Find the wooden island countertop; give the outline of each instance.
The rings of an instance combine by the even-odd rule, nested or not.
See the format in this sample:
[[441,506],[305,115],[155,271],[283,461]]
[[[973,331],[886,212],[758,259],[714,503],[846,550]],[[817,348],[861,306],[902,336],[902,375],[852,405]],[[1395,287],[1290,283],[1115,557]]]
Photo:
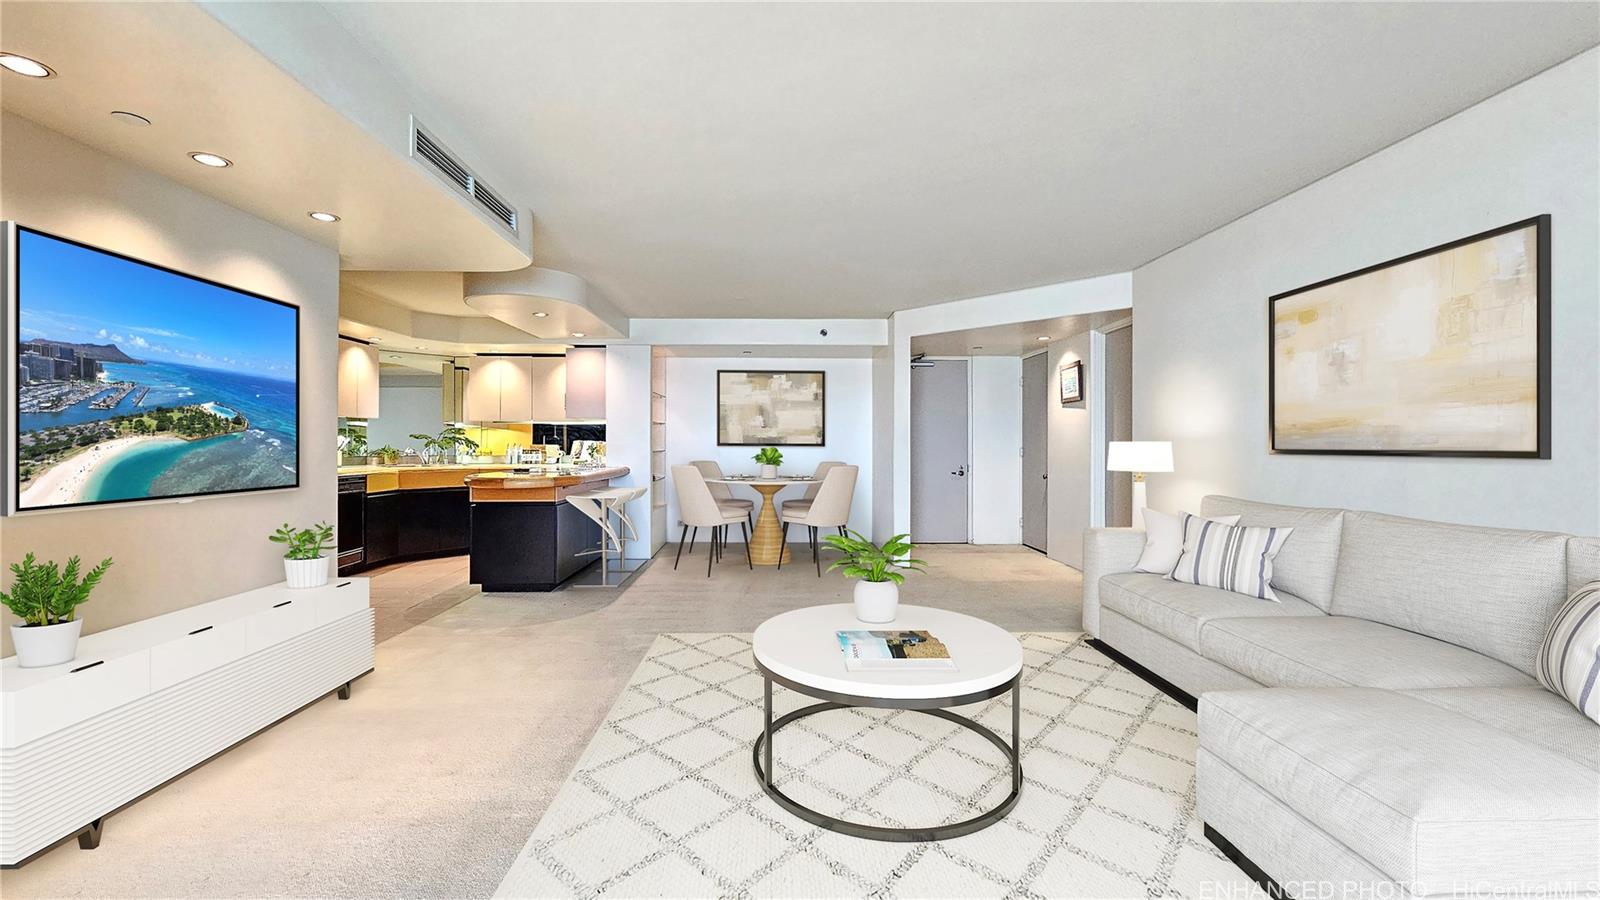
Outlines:
[[597,484],[627,475],[631,470],[625,466],[609,466],[593,469],[565,471],[540,471],[537,467],[533,473],[520,473],[503,471],[477,473],[466,478],[472,502],[555,502],[563,500],[568,494],[590,489]]

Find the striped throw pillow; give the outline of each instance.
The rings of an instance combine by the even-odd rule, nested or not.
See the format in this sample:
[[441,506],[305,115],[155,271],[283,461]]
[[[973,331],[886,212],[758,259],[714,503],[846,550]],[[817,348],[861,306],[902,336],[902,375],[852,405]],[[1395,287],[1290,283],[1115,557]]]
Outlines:
[[1600,724],[1600,652],[1600,581],[1593,581],[1577,589],[1555,616],[1536,660],[1536,676],[1543,686],[1566,699],[1588,717]]
[[1231,526],[1183,512],[1183,551],[1169,577],[1176,581],[1217,588],[1280,603],[1270,585],[1274,558],[1293,531],[1292,527],[1261,527]]

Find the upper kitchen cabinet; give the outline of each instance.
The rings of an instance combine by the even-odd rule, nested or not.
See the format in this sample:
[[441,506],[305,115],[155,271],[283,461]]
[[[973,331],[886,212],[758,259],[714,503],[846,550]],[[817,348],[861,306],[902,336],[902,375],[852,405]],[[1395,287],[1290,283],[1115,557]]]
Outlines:
[[567,352],[565,371],[565,419],[594,419],[603,420],[606,416],[606,350],[600,347],[587,348],[575,348]]
[[530,419],[534,421],[558,421],[568,418],[565,400],[567,385],[567,359],[557,356],[532,357],[532,384],[533,410]]
[[467,360],[467,377],[463,397],[463,420],[477,422],[501,422],[530,421],[534,420],[534,357],[518,356],[477,356]]
[[377,349],[369,345],[341,337],[339,341],[337,413],[339,417],[352,418],[374,418],[379,416],[379,365]]

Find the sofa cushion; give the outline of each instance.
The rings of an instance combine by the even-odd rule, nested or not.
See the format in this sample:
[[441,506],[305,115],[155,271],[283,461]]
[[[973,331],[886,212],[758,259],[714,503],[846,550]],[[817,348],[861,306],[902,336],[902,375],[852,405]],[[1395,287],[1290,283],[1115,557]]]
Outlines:
[[1432,638],[1366,620],[1332,616],[1310,618],[1229,618],[1208,620],[1200,630],[1200,654],[1269,687],[1360,687],[1405,688],[1535,685],[1534,679],[1494,659]]
[[1216,495],[1203,497],[1200,514],[1209,518],[1231,515],[1240,516],[1238,524],[1248,527],[1293,527],[1294,534],[1274,560],[1273,586],[1302,598],[1326,612],[1330,609],[1342,530],[1343,510],[1286,506],[1251,501]]
[[1569,535],[1455,525],[1363,512],[1348,512],[1345,517],[1331,614],[1371,620],[1416,632],[1483,653],[1531,675],[1536,651],[1556,610],[1568,595],[1566,549]]
[[1490,687],[1486,688],[1440,688],[1402,691],[1407,695],[1459,713],[1495,728],[1515,734],[1552,752],[1565,756],[1600,773],[1600,727],[1588,720],[1562,698],[1541,687]]
[[1201,696],[1199,712],[1200,746],[1240,772],[1292,810],[1419,895],[1450,893],[1468,884],[1474,894],[1590,889],[1600,863],[1600,772],[1517,736],[1406,693],[1349,687],[1344,689],[1220,691]]
[[1100,580],[1101,604],[1198,653],[1202,626],[1213,619],[1235,617],[1324,616],[1321,610],[1297,597],[1279,591],[1279,602],[1266,601],[1236,593],[1169,580],[1158,575],[1134,573],[1105,576]]
[[1596,724],[1600,724],[1600,579],[1579,588],[1557,612],[1542,643],[1536,659],[1536,676],[1541,685],[1567,700]]

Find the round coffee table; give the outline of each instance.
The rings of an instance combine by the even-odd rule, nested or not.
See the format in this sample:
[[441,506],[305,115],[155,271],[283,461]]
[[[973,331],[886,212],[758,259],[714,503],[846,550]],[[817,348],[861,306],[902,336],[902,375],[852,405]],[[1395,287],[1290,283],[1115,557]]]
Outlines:
[[[813,824],[856,837],[889,841],[927,841],[948,839],[978,831],[1006,816],[1018,802],[1023,781],[1020,763],[1019,724],[1022,651],[1016,639],[1006,631],[974,617],[936,609],[901,605],[893,623],[870,624],[857,621],[852,604],[804,608],[772,617],[756,629],[753,642],[754,660],[764,679],[764,727],[751,752],[756,775],[765,792],[785,810]],[[953,824],[903,828],[867,825],[838,819],[804,806],[779,790],[773,783],[773,735],[788,724],[807,716],[848,707],[907,709],[935,716],[968,728],[999,748],[1011,764],[1011,792],[1000,804],[974,817]],[[936,669],[848,671],[835,633],[856,630],[926,630],[946,645],[957,669]],[[1009,744],[987,727],[948,709],[1007,694],[1012,693],[1012,736]],[[822,701],[772,719],[772,691],[774,683]]]

